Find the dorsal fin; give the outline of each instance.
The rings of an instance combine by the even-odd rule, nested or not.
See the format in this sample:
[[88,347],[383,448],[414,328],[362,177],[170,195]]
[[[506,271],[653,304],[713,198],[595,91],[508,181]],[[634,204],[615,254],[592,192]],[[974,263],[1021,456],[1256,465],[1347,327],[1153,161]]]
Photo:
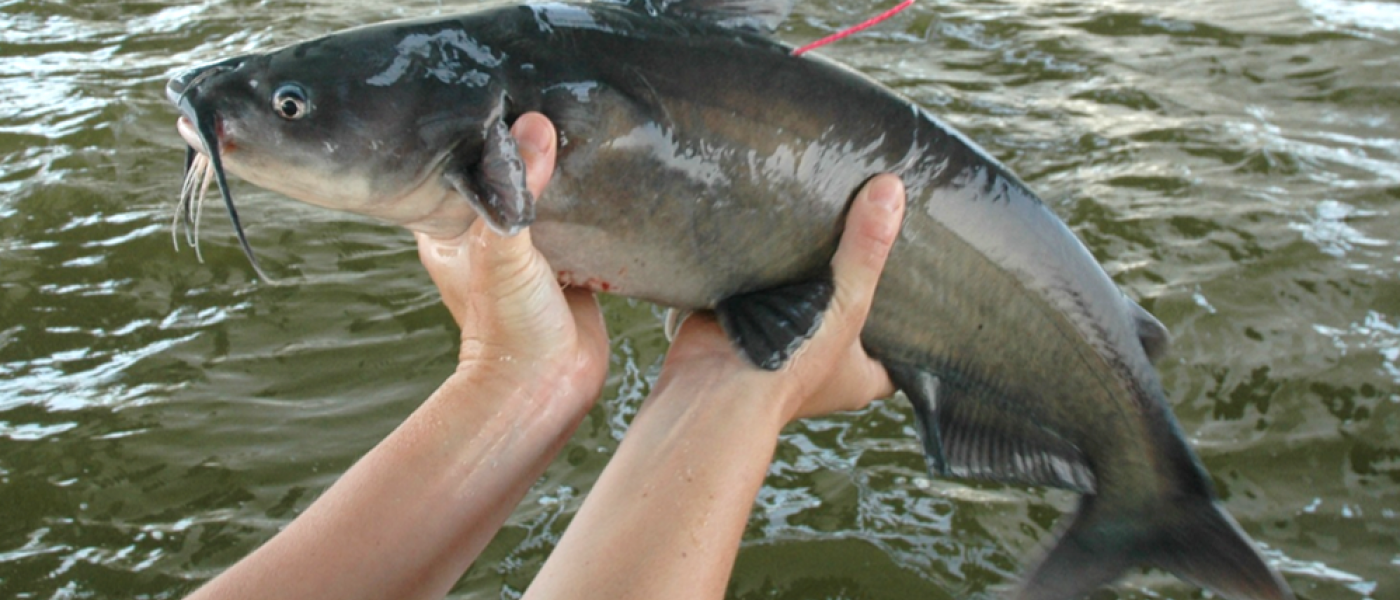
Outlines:
[[664,14],[708,21],[730,28],[760,33],[772,33],[791,13],[796,0],[634,0],[633,4],[651,14]]

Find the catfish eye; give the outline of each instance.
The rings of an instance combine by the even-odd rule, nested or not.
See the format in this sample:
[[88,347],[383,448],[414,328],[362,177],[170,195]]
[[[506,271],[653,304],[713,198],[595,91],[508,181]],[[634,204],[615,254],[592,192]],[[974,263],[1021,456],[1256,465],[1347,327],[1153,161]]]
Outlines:
[[276,89],[272,102],[274,111],[283,118],[289,120],[296,120],[305,117],[310,109],[306,94],[302,88],[295,84],[285,84]]

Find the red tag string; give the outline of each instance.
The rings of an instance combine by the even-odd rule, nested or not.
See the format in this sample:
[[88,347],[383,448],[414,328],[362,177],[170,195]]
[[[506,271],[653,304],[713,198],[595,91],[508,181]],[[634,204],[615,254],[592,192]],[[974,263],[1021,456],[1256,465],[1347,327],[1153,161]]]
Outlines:
[[916,0],[903,0],[903,2],[879,15],[853,26],[793,50],[791,54],[797,56],[811,50],[831,43],[873,26],[890,18],[912,5]]

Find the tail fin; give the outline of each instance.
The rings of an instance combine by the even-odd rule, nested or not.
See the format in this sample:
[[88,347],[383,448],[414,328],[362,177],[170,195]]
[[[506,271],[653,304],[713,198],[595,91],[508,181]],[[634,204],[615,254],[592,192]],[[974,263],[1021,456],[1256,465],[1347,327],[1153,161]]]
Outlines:
[[1209,589],[1230,600],[1293,600],[1294,596],[1277,572],[1270,568],[1238,525],[1216,502],[1207,497],[1181,499],[1150,514],[1127,515],[1104,509],[1100,497],[1085,495],[1071,523],[1045,558],[1031,571],[1016,596],[1017,600],[1068,600],[1082,597],[1115,579],[1125,570],[1136,565],[1155,566],[1171,572],[1185,580]]

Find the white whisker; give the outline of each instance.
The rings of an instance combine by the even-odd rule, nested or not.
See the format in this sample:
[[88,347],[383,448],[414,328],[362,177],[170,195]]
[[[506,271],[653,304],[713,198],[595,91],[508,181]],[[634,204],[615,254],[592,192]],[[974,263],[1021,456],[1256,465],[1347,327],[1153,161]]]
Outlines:
[[195,163],[192,161],[186,170],[177,202],[175,207],[171,230],[172,240],[176,250],[178,252],[180,248],[179,243],[179,226],[182,218],[187,197],[189,196],[195,171]]
[[202,202],[205,192],[212,182],[212,170],[209,159],[204,154],[196,154],[190,164],[183,183],[174,213],[172,224],[172,242],[178,252],[179,248],[179,231],[183,225],[187,244],[195,247],[197,257],[200,253],[197,244],[197,235],[191,236],[192,217],[197,218],[197,207],[191,206],[197,201]]

